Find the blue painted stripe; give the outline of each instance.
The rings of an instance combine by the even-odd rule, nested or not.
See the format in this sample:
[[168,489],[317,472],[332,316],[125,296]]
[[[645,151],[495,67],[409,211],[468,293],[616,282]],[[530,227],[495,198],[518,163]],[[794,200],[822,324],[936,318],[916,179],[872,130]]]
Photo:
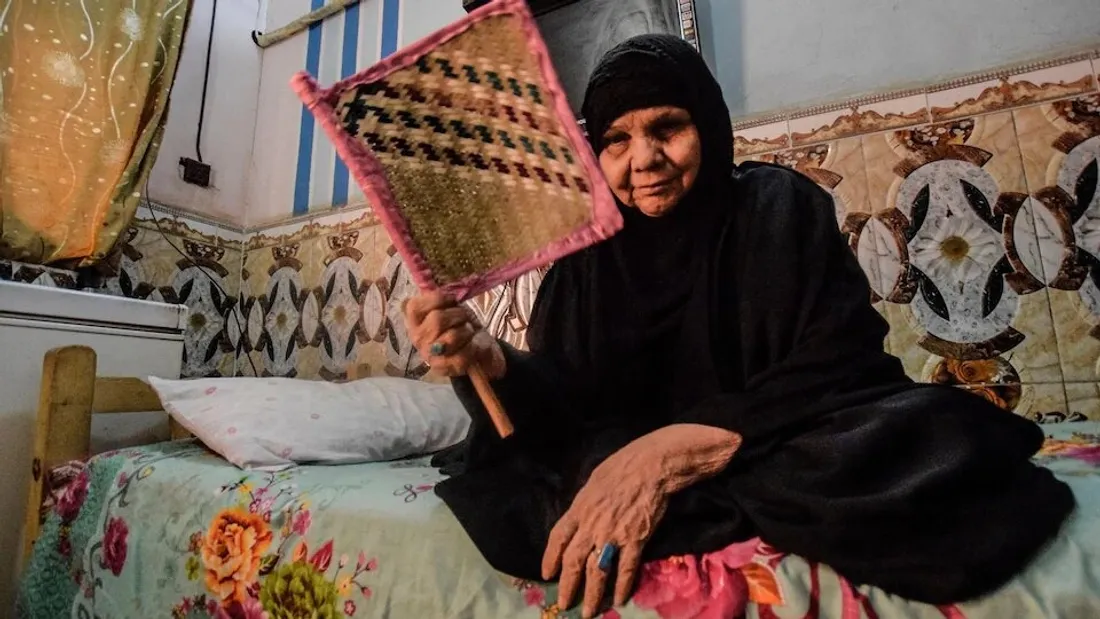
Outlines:
[[[312,114],[303,104],[301,116],[296,176],[293,206],[293,215],[299,215],[307,213],[309,209],[312,159],[311,155],[314,136],[315,122]],[[319,70],[321,46],[322,26],[321,21],[309,26],[308,33],[305,69],[309,74],[316,76]],[[324,5],[325,0],[311,0],[311,10],[319,9]]]
[[[349,77],[356,72],[357,66],[359,23],[359,4],[353,4],[345,9],[343,31],[341,67],[341,78]],[[332,202],[334,206],[345,206],[348,202],[349,172],[344,162],[337,156],[333,174]]]
[[401,4],[401,0],[383,0],[382,30],[381,43],[381,56],[384,58],[392,54],[397,51],[399,35],[399,23]]

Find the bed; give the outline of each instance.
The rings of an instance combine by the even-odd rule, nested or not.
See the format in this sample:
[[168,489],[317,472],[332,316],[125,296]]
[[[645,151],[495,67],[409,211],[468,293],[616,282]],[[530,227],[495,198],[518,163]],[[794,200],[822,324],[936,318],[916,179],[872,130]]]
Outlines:
[[[96,377],[94,351],[73,347],[51,351],[45,359],[26,543],[34,545],[19,590],[17,616],[36,619],[152,617],[242,619],[278,619],[356,617],[427,618],[577,617],[579,609],[563,612],[554,606],[555,586],[518,580],[491,570],[431,488],[442,478],[423,458],[345,466],[303,466],[276,472],[238,470],[174,426],[174,441],[99,454],[82,465],[72,464],[85,456],[91,415],[146,411],[160,407],[154,392],[140,380]],[[747,598],[747,616],[767,619],[840,618],[951,618],[1100,617],[1100,423],[1069,423],[1047,426],[1049,438],[1038,459],[1074,487],[1081,505],[1065,530],[1020,577],[987,599],[946,607],[910,603],[871,588],[851,586],[825,566],[784,555],[753,539],[699,561],[678,557],[646,565],[632,604],[603,614],[608,618],[730,617]],[[67,467],[75,473],[70,484],[48,488],[49,474]],[[46,495],[52,505],[39,526],[39,505]]]

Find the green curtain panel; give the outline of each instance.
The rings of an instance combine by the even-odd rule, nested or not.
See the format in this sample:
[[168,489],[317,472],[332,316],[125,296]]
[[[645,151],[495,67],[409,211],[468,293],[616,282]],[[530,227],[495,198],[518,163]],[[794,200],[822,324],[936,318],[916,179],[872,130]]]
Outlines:
[[91,264],[106,255],[134,215],[144,185],[154,163],[167,115],[169,95],[179,61],[191,0],[0,0],[0,257],[35,263]]

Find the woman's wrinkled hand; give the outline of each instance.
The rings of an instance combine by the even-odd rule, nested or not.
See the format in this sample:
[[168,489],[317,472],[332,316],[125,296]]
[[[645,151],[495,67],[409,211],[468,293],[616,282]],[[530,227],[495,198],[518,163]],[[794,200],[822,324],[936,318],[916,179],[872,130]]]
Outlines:
[[[640,437],[613,454],[593,470],[590,477],[551,532],[542,561],[542,576],[549,581],[560,571],[558,608],[569,609],[583,577],[584,582],[583,617],[593,617],[598,610],[609,581],[614,579],[614,605],[621,606],[629,599],[640,565],[642,550],[664,515],[669,495],[723,470],[741,444],[741,436],[727,430],[694,424],[673,424]],[[618,561],[606,572],[599,568],[599,554],[608,542],[618,548]]]
[[479,364],[490,378],[500,378],[505,373],[505,360],[499,343],[480,326],[469,309],[459,304],[451,297],[439,292],[429,292],[409,299],[403,304],[406,326],[412,343],[434,372],[450,377],[465,376],[473,364]]
[[[597,467],[551,532],[542,563],[542,576],[549,580],[560,571],[558,606],[562,609],[569,608],[583,577],[585,584],[582,616],[591,617],[596,613],[610,579],[614,579],[614,604],[621,605],[628,599],[640,564],[642,550],[665,512],[667,497],[661,488],[659,468],[653,458],[639,449],[637,440],[611,456]],[[606,573],[599,568],[599,554],[608,542],[618,547],[618,564]]]

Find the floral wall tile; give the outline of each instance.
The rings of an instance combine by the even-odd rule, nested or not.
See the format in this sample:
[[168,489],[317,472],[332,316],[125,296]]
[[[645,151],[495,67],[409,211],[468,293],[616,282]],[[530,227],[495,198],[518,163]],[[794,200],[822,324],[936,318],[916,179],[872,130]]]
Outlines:
[[866,167],[860,141],[857,137],[756,156],[758,160],[793,168],[807,176],[834,197],[838,225],[843,227],[849,215],[869,212]]
[[238,232],[219,228],[206,223],[186,219],[174,214],[142,208],[131,226],[125,230],[111,255],[96,269],[112,273],[98,288],[104,292],[127,297],[182,304],[189,307],[188,323],[185,330],[182,376],[189,377],[230,376],[235,373],[234,344],[227,324],[236,317],[233,312],[239,294],[241,262],[241,238]]
[[122,232],[118,244],[110,257],[110,267],[116,274],[105,282],[105,288],[109,293],[127,297],[171,302],[174,292],[169,285],[181,263],[187,260],[186,250],[179,237],[172,238],[165,235],[155,228],[144,225],[139,221]]
[[868,162],[868,182],[884,291],[888,303],[887,314],[892,326],[891,349],[902,358],[911,377],[929,381],[944,361],[988,361],[1004,382],[1062,382],[1047,293],[1019,257],[1016,245],[1035,246],[1034,222],[1019,210],[1027,198],[1021,161],[1011,115],[1004,113],[864,138],[864,154]]
[[972,342],[959,338],[951,339],[943,338],[927,327],[926,320],[913,305],[887,304],[887,319],[890,323],[890,350],[901,358],[907,374],[923,383],[936,383],[950,385],[963,385],[983,383],[1015,383],[1062,382],[1057,346],[1052,338],[1053,328],[1046,295],[1028,295],[1019,298],[1019,308],[1014,320],[990,341]]
[[[239,321],[241,317],[234,311],[237,305],[241,256],[240,251],[231,251],[220,261],[182,267],[173,279],[172,285],[177,295],[177,301],[189,307],[188,328],[185,334],[183,373],[184,377],[215,376],[231,376],[235,374],[235,346],[228,323]],[[240,325],[235,323],[234,328],[239,331]],[[214,269],[216,263],[221,269]]]
[[734,150],[735,156],[741,158],[755,154],[783,149],[790,146],[788,124],[784,116],[735,123],[733,128],[734,138]]
[[1058,98],[1068,97],[1095,91],[1097,83],[1088,57],[1079,56],[1056,63],[1044,63],[1017,73],[994,75],[987,79],[968,79],[958,83],[949,83],[930,90],[928,97],[933,120],[940,121],[971,116]]
[[362,293],[360,309],[360,328],[366,344],[359,346],[354,362],[361,368],[368,368],[371,375],[387,375],[387,350],[392,344],[390,328],[391,310],[390,296],[392,292],[391,283],[385,272],[386,266],[391,260],[391,245],[387,232],[380,226],[376,225],[362,229],[358,242],[364,254],[360,266]]
[[381,228],[372,221],[360,220],[317,222],[312,269],[306,275],[307,286],[311,288],[303,318],[304,333],[311,346],[318,351],[320,377],[329,380],[346,378],[348,366],[357,362],[359,347],[378,344],[374,340],[380,327],[374,317],[376,313],[366,309],[372,300],[377,300],[376,281],[380,273],[377,244]]
[[1025,206],[1032,212],[1038,237],[1035,249],[1030,252],[1034,268],[1049,288],[1064,374],[1067,381],[1087,381],[1100,379],[1097,361],[1100,356],[1100,187],[1097,170],[1100,165],[1100,94],[1014,111],[1014,116],[1020,137],[1026,178],[1030,196]]
[[1069,382],[1065,386],[1068,408],[1064,421],[1082,421],[1087,420],[1100,421],[1100,383],[1096,382],[1078,383]]
[[241,352],[249,357],[238,362],[237,371],[251,374],[254,368],[262,375],[292,377],[297,376],[298,354],[306,344],[301,327],[301,317],[305,294],[302,270],[309,260],[310,245],[304,241],[304,227],[275,237],[282,240],[284,244],[247,243],[242,274],[242,296],[248,295],[243,312],[246,317],[247,347]]
[[1043,296],[1022,296],[1017,320],[1009,326],[1011,336],[1005,336],[991,344],[948,340],[930,331],[922,317],[911,304],[886,303],[886,318],[890,325],[889,351],[900,359],[908,375],[916,381],[950,385],[1012,384],[1047,381],[1062,383],[1056,346],[1048,334],[1052,331],[1048,309]]
[[814,110],[790,116],[789,124],[792,145],[797,146],[924,123],[929,121],[927,96],[922,92],[870,99],[866,101],[855,100],[852,104],[819,112]]
[[405,325],[403,310],[403,302],[416,294],[418,290],[404,262],[393,246],[386,243],[386,259],[382,269],[378,284],[384,302],[381,308],[383,329],[382,343],[386,364],[382,371],[385,375],[423,378],[428,372],[429,368],[409,338]]
[[367,208],[335,211],[258,232],[246,241],[246,257],[243,275],[246,290],[241,310],[248,318],[247,337],[241,339],[251,351],[251,357],[242,357],[237,366],[243,375],[252,372],[242,361],[253,358],[263,373],[309,379],[336,380],[369,376],[404,376],[439,381],[443,378],[427,375],[429,370],[407,338],[401,304],[417,290],[376,216]]
[[261,341],[264,327],[264,313],[262,296],[266,289],[267,283],[270,277],[269,270],[273,261],[270,251],[261,247],[244,250],[243,255],[241,277],[241,291],[237,308],[243,323],[243,328],[238,340],[237,352],[238,359],[236,365],[237,374],[243,376],[263,376],[262,354],[258,347]]

